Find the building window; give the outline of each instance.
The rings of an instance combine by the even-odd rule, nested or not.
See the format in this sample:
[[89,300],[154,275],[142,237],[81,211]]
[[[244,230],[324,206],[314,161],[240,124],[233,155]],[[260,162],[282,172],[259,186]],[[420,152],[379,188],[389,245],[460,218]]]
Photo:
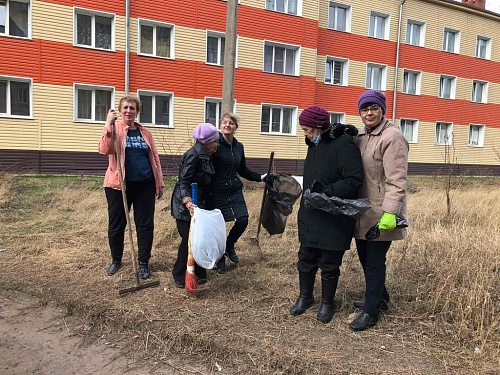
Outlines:
[[446,76],[442,75],[440,76],[439,95],[438,93],[439,98],[451,99],[455,99],[456,85],[456,77]]
[[113,107],[114,99],[114,88],[108,87],[103,87],[84,85],[75,85],[75,121],[91,121],[102,122],[106,121],[108,110]]
[[421,79],[421,72],[408,70],[404,70],[403,77],[403,93],[415,95],[420,95]]
[[266,9],[288,14],[295,15],[299,15],[299,8],[301,4],[299,4],[299,0],[266,0]]
[[477,80],[473,81],[472,93],[472,97],[471,101],[473,102],[480,103],[487,103],[488,89],[488,83],[483,81],[475,81]]
[[453,127],[452,123],[444,122],[437,122],[436,125],[435,143],[439,145],[451,145],[453,140],[452,138],[453,132],[452,134]]
[[445,51],[455,53],[459,53],[460,37],[460,32],[455,30],[447,29],[445,29],[444,32],[442,49]]
[[380,39],[389,39],[389,15],[373,12],[371,12],[370,17],[369,32],[369,36]]
[[367,63],[366,84],[366,88],[378,90],[384,90],[385,92],[386,86],[386,66],[372,63]]
[[330,123],[332,124],[337,123],[344,124],[345,122],[345,113],[330,112]]
[[470,124],[469,128],[469,132],[468,145],[470,146],[483,147],[484,145],[484,137],[485,127],[484,125],[480,125]]
[[351,32],[351,6],[338,3],[334,2],[329,2],[328,21],[328,28],[339,31],[347,32]]
[[340,58],[331,58],[327,57],[326,63],[325,76],[325,83],[328,83],[336,85],[347,86],[348,84],[348,60]]
[[99,49],[110,50],[114,50],[114,32],[115,16],[107,13],[101,13],[75,8],[75,17],[74,21],[75,27],[74,44],[78,46],[84,46]]
[[299,70],[298,65],[300,59],[299,56],[299,47],[279,44],[269,42],[265,42],[264,53],[264,71],[267,72],[277,73],[291,75],[298,75]]
[[31,117],[32,89],[32,80],[30,79],[5,77],[0,76],[0,117],[5,116],[12,116]]
[[173,45],[172,41],[173,37],[173,26],[165,24],[152,22],[144,20],[139,20],[139,54],[158,57],[171,58],[173,57]]
[[282,134],[291,135],[295,133],[296,123],[296,115],[297,107],[274,105],[262,104],[261,123],[261,133],[278,134]]
[[205,101],[205,121],[206,123],[210,123],[216,127],[220,124],[221,116],[222,101],[221,99],[211,98],[206,98]]
[[406,37],[406,44],[423,47],[425,39],[425,23],[409,19],[407,22]]
[[142,124],[148,124],[158,126],[172,126],[173,99],[173,95],[170,93],[143,91],[138,91],[138,96],[141,102],[141,110],[139,114],[139,122]]
[[30,1],[26,0],[19,0],[15,1],[11,0],[0,0],[0,35],[5,35],[26,38],[30,38]]
[[491,38],[484,37],[480,36],[478,36],[477,35],[475,56],[479,58],[490,60],[491,58]]
[[206,62],[210,64],[220,65],[224,65],[225,38],[224,34],[219,33],[207,32],[207,37],[206,58]]
[[418,125],[418,120],[408,119],[401,119],[400,124],[400,129],[402,133],[406,139],[409,143],[417,143]]

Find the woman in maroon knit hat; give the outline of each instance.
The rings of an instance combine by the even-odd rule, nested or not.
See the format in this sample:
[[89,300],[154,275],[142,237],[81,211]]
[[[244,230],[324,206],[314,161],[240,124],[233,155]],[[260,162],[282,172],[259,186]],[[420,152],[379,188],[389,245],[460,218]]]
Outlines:
[[[355,219],[340,215],[335,215],[321,210],[306,208],[302,199],[298,215],[299,248],[297,268],[299,273],[300,292],[297,300],[290,310],[291,315],[301,315],[314,303],[313,292],[317,269],[321,269],[322,294],[321,303],[317,315],[317,320],[323,323],[331,322],[334,312],[334,298],[339,278],[342,259],[345,251],[349,249],[355,225]],[[362,183],[362,168],[360,151],[352,139],[357,134],[357,130],[353,125],[330,124],[329,114],[323,107],[311,106],[303,110],[299,118],[299,122],[304,132],[305,141],[308,146],[307,156],[304,162],[303,183],[304,189],[310,188],[314,191],[343,199],[356,199]]]

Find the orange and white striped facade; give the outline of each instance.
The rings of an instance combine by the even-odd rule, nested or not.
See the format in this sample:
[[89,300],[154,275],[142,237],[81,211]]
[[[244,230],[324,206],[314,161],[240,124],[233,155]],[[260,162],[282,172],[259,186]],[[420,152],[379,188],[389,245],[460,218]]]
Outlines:
[[[274,151],[278,169],[300,174],[306,148],[298,120],[301,109],[316,103],[332,113],[332,119],[361,126],[356,99],[367,88],[380,88],[387,97],[387,117],[400,125],[410,142],[410,172],[421,174],[431,173],[443,167],[446,144],[452,144],[453,164],[476,175],[485,170],[499,174],[500,123],[496,118],[500,111],[500,15],[448,0],[334,0],[240,0],[238,5],[237,54],[235,81],[235,111],[242,120],[236,136],[244,145],[249,165],[263,171],[270,151]],[[190,146],[192,129],[209,118],[215,122],[222,95],[222,45],[226,24],[226,2],[221,0],[162,1],[130,0],[128,23],[126,1],[0,0],[0,140],[0,166],[2,170],[12,168],[41,173],[104,173],[107,159],[96,153],[103,124],[102,115],[109,105],[116,107],[126,90],[148,102],[139,121],[152,130],[166,166],[170,157],[182,155]]]

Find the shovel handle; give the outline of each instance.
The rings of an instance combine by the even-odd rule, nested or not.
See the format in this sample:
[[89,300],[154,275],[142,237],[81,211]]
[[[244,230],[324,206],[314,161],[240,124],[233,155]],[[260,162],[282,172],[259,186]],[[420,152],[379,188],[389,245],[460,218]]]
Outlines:
[[[265,202],[265,198],[267,193],[267,187],[265,182],[264,184],[263,194],[259,218],[258,227],[256,237],[257,242],[258,242],[260,231],[261,226],[262,222],[263,210]],[[270,156],[267,174],[269,175],[271,173],[271,169],[273,164],[274,156],[274,151],[270,152]]]

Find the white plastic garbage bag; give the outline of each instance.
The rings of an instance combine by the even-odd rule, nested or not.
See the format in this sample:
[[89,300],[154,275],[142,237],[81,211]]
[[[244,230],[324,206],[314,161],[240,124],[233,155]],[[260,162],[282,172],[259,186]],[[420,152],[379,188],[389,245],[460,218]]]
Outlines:
[[219,209],[209,210],[205,210],[198,207],[194,207],[194,214],[191,219],[190,237],[192,254],[195,261],[198,265],[206,269],[212,269],[225,252],[226,248],[226,225],[222,214]]

